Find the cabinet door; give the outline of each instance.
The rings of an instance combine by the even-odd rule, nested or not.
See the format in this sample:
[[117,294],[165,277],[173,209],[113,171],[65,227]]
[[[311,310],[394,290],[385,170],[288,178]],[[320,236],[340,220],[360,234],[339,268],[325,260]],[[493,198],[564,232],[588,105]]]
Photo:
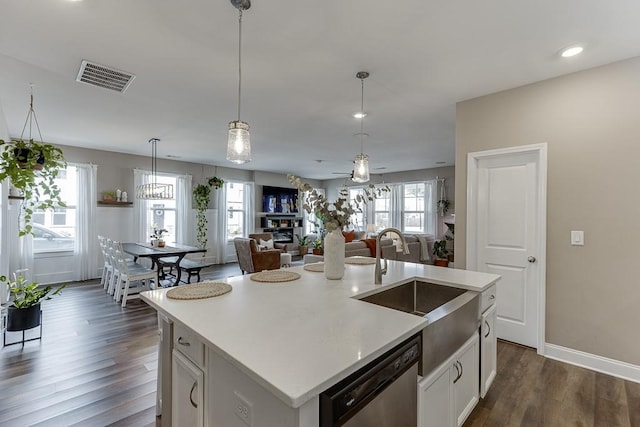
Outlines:
[[479,340],[478,333],[474,333],[473,335],[457,353],[455,359],[457,363],[459,372],[453,380],[454,404],[455,418],[457,422],[456,426],[461,426],[477,404],[479,397]]
[[453,407],[452,382],[456,375],[456,371],[453,367],[453,359],[446,362],[429,375],[421,380],[418,384],[418,426],[423,427],[454,427]]
[[172,371],[172,426],[193,426],[204,427],[204,374],[200,369],[174,348],[173,352]]
[[490,387],[496,375],[497,369],[496,363],[497,361],[497,338],[495,334],[496,310],[496,306],[494,303],[482,316],[482,321],[480,343],[481,350],[480,369],[480,396],[484,398]]

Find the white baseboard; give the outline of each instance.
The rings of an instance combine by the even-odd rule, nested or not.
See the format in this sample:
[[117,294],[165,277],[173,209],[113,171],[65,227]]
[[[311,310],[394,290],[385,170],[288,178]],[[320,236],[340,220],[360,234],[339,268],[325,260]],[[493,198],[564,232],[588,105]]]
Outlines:
[[640,366],[635,365],[620,361],[576,350],[552,344],[545,343],[545,356],[549,358],[557,360],[623,379],[638,383],[640,383]]

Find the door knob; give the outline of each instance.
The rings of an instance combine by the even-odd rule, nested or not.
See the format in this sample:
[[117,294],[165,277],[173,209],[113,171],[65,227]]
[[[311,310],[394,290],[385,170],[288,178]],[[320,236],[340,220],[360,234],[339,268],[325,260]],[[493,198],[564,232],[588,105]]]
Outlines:
[[536,261],[536,258],[533,256],[529,256],[528,258],[528,262],[533,263],[537,262]]

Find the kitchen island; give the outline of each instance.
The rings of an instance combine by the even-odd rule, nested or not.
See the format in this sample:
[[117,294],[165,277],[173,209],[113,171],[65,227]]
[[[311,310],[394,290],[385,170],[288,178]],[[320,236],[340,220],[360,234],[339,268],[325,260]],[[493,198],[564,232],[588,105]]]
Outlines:
[[[299,280],[280,283],[253,282],[248,275],[225,279],[233,288],[232,292],[218,297],[198,300],[176,300],[165,297],[166,289],[143,292],[141,298],[157,310],[163,320],[162,367],[159,381],[166,388],[173,371],[173,394],[176,394],[176,369],[168,369],[171,348],[181,346],[177,339],[196,341],[184,347],[195,354],[196,379],[201,381],[200,387],[191,387],[188,396],[190,404],[201,413],[196,423],[206,425],[273,425],[318,426],[318,397],[320,393],[423,329],[429,322],[424,318],[368,303],[357,299],[416,279],[432,283],[482,292],[499,280],[497,275],[436,267],[427,265],[389,261],[388,273],[384,276],[382,285],[373,285],[374,265],[347,265],[343,280],[326,280],[323,273],[309,272],[298,266],[287,270],[302,274]],[[167,389],[158,396],[165,396],[165,402],[160,402],[164,426],[168,421]]]

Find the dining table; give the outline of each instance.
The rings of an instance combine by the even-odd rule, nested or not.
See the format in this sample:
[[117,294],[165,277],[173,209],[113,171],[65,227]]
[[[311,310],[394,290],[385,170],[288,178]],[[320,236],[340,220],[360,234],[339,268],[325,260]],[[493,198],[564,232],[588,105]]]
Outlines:
[[157,268],[159,278],[165,278],[164,267],[176,267],[176,285],[180,284],[181,272],[180,263],[187,254],[194,253],[205,253],[206,249],[186,245],[174,244],[161,247],[153,246],[149,243],[122,243],[122,248],[124,252],[133,256],[134,262],[139,258],[149,258],[152,263],[152,268]]

